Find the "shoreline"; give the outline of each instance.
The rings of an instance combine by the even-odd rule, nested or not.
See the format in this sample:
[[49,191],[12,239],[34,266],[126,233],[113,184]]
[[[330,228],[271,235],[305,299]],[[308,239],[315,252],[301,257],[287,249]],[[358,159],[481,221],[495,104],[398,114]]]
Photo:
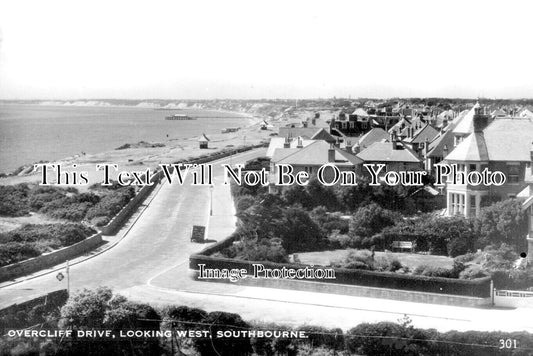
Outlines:
[[[38,181],[42,173],[34,171],[34,165],[39,163],[60,164],[63,171],[89,171],[92,183],[100,181],[99,177],[101,172],[93,172],[97,163],[113,163],[128,170],[144,170],[155,167],[161,163],[170,163],[212,153],[227,148],[259,143],[268,137],[272,131],[259,130],[258,124],[264,119],[257,114],[233,111],[197,108],[186,110],[197,111],[219,112],[226,114],[232,114],[245,120],[243,125],[239,131],[230,133],[217,133],[208,135],[211,146],[207,149],[199,149],[197,141],[201,134],[179,138],[175,138],[160,142],[154,142],[143,140],[136,142],[117,142],[115,149],[88,154],[81,152],[72,156],[62,157],[53,160],[36,162],[24,164],[8,173],[0,171],[0,185],[13,185],[21,183],[30,183]],[[130,106],[116,106],[121,108],[126,107],[134,109],[151,109],[146,107]],[[31,104],[23,104],[21,105],[49,106],[53,105]],[[85,107],[94,107],[101,108],[105,106],[89,105]],[[117,149],[125,145],[132,146],[124,149]],[[83,186],[75,186],[83,190]],[[76,165],[75,169],[72,165]]]

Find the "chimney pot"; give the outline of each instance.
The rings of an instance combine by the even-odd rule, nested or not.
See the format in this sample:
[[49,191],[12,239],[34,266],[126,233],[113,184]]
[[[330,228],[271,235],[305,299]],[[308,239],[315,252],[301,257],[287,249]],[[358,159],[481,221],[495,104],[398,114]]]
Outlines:
[[328,150],[328,162],[330,163],[334,163],[335,161],[335,150],[333,145],[332,144]]

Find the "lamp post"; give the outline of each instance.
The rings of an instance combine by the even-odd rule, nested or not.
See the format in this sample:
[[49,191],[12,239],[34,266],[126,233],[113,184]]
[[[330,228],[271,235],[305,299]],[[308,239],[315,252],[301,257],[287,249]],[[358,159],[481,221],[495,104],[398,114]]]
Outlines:
[[210,216],[214,215],[213,214],[213,192],[214,186],[212,185],[210,185]]

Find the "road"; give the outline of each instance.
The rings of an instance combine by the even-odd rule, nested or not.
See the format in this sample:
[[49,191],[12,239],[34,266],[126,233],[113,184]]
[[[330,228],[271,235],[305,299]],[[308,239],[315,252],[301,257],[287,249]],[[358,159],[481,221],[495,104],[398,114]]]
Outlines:
[[[208,311],[221,310],[240,314],[246,320],[253,320],[291,325],[313,324],[348,329],[362,322],[395,321],[408,314],[415,326],[443,330],[492,330],[513,331],[526,330],[533,333],[533,324],[530,318],[522,318],[525,313],[531,313],[531,309],[518,309],[512,310],[467,308],[306,292],[242,286],[224,283],[199,282],[192,279],[188,267],[188,256],[206,246],[189,242],[192,225],[205,225],[209,227],[207,233],[209,239],[220,240],[232,232],[235,220],[233,204],[228,186],[222,185],[222,163],[236,164],[265,154],[264,149],[238,155],[213,163],[215,181],[211,207],[211,190],[205,186],[191,186],[189,180],[183,185],[164,183],[154,195],[130,229],[124,229],[125,237],[114,247],[96,256],[71,266],[71,289],[90,288],[105,285],[133,300],[159,305],[186,305],[198,307]],[[55,272],[0,288],[0,307],[25,300],[66,286],[66,281],[57,282]]]
[[[121,242],[114,247],[95,257],[74,265],[70,269],[70,289],[92,288],[102,285],[106,285],[118,291],[135,286],[144,285],[154,277],[171,266],[187,263],[189,255],[207,246],[189,242],[192,225],[207,225],[209,217],[210,191],[209,186],[193,186],[189,175],[187,181],[182,185],[164,182],[155,196]],[[55,272],[49,274],[1,288],[0,293],[0,307],[23,301],[57,289],[66,288],[66,280],[58,282]],[[234,157],[216,161],[213,165],[215,175],[221,176],[222,172],[221,164],[242,162],[265,154],[265,149],[235,155]],[[216,182],[214,195],[214,204],[217,200],[218,192],[227,188]],[[229,214],[230,219],[234,215],[230,209]]]

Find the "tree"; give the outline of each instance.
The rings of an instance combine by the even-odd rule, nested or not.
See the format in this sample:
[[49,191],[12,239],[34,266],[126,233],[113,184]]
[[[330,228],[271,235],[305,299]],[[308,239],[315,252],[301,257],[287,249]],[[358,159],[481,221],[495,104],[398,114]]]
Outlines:
[[372,203],[357,210],[353,216],[350,225],[350,230],[353,235],[363,237],[370,237],[377,233],[381,232],[385,227],[392,226],[398,218],[393,212],[382,208],[376,204]]
[[210,330],[212,338],[200,338],[194,339],[194,343],[195,347],[201,355],[206,356],[231,355],[239,356],[244,355],[249,355],[252,351],[249,337],[226,337],[218,335],[218,332],[233,332],[237,333],[244,330],[249,330],[250,326],[237,314],[216,311],[210,313],[203,319],[203,323],[210,326],[205,326],[204,329]]
[[313,199],[308,193],[304,186],[297,185],[293,185],[283,190],[283,198],[287,203],[289,205],[299,204],[306,208],[311,208],[313,205]]
[[521,207],[521,201],[514,199],[509,199],[492,204],[492,205],[482,208],[480,215],[477,221],[477,225],[480,236],[479,243],[479,247],[483,248],[491,244],[506,243],[512,245],[517,249],[521,249],[525,248],[526,241],[525,237],[527,233],[527,218],[525,212]]
[[282,218],[274,222],[276,236],[281,239],[283,248],[289,253],[307,251],[318,249],[324,241],[324,237],[318,225],[312,220],[307,212],[302,207],[294,206],[282,210]]
[[[148,305],[132,303],[122,296],[113,296],[111,289],[107,287],[100,287],[95,290],[84,289],[70,297],[66,304],[61,309],[61,321],[58,325],[63,328],[70,328],[75,330],[106,329],[115,331],[115,335],[121,330],[125,329],[154,330],[159,330],[160,324],[160,318],[156,311]],[[81,339],[74,337],[71,341],[60,345],[62,353],[79,355],[148,354],[160,354],[160,346],[157,338],[146,339],[142,338],[106,339],[85,338]]]

